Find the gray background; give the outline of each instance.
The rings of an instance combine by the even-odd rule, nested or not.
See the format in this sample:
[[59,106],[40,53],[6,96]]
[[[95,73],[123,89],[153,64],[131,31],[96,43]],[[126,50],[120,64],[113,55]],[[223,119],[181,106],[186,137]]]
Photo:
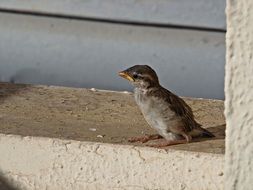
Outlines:
[[215,0],[160,0],[156,1],[146,0],[135,1],[131,0],[100,0],[86,1],[78,0],[74,1],[66,0],[41,0],[33,1],[25,0],[21,3],[17,0],[0,0],[0,80],[22,83],[44,84],[106,89],[117,90],[132,90],[128,82],[118,77],[116,72],[136,64],[149,64],[156,70],[163,85],[179,95],[186,96],[223,99],[225,54],[225,0]]

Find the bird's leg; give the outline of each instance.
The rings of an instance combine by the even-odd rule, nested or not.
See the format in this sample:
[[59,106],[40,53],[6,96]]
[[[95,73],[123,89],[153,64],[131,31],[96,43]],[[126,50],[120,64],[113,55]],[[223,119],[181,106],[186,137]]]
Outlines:
[[157,134],[153,134],[155,135],[147,135],[139,137],[133,137],[128,140],[130,142],[140,142],[144,143],[149,141],[150,140],[155,140],[163,137]]
[[192,140],[192,136],[185,133],[182,134],[182,135],[185,139],[187,142],[188,143]]
[[162,147],[164,147],[172,145],[182,144],[189,143],[191,141],[192,137],[190,135],[183,133],[182,135],[185,139],[169,140],[164,139],[164,141],[156,144],[148,144],[147,146],[159,148]]

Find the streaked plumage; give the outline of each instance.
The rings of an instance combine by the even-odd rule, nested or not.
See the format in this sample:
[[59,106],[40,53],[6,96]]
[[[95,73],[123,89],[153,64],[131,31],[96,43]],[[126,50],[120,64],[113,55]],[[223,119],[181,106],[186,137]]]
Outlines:
[[[200,124],[195,121],[193,113],[190,107],[186,103],[185,101],[160,85],[158,78],[154,70],[150,67],[146,65],[136,65],[126,70],[119,73],[121,76],[129,80],[135,86],[134,93],[135,100],[140,109],[149,125],[157,131],[159,135],[166,139],[166,142],[154,146],[158,147],[171,145],[172,144],[176,144],[190,142],[192,137],[201,136],[214,137],[214,135],[205,129],[202,128]],[[155,139],[159,137],[155,135],[138,138],[134,138],[130,141],[140,141],[145,142],[151,139]]]

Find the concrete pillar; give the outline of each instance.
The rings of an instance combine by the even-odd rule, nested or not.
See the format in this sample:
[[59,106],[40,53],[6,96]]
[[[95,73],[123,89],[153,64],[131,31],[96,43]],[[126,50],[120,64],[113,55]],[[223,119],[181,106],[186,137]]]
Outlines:
[[226,98],[225,105],[225,113],[227,125],[226,136],[225,176],[225,189],[229,190],[238,189],[248,190],[253,189],[253,110],[253,31],[253,0],[227,0],[227,28],[226,43],[227,47],[226,62],[225,93]]

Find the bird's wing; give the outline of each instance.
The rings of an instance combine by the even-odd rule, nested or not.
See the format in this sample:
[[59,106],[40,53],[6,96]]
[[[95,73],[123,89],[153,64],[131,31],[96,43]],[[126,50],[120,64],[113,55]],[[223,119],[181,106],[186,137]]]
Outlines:
[[187,105],[185,101],[179,97],[168,90],[164,88],[162,88],[162,89],[158,91],[160,97],[161,95],[167,103],[168,101],[171,110],[174,111],[177,116],[181,117],[182,121],[184,124],[184,129],[187,133],[188,132],[194,129],[197,125],[200,125],[194,120],[194,116],[191,108]]

